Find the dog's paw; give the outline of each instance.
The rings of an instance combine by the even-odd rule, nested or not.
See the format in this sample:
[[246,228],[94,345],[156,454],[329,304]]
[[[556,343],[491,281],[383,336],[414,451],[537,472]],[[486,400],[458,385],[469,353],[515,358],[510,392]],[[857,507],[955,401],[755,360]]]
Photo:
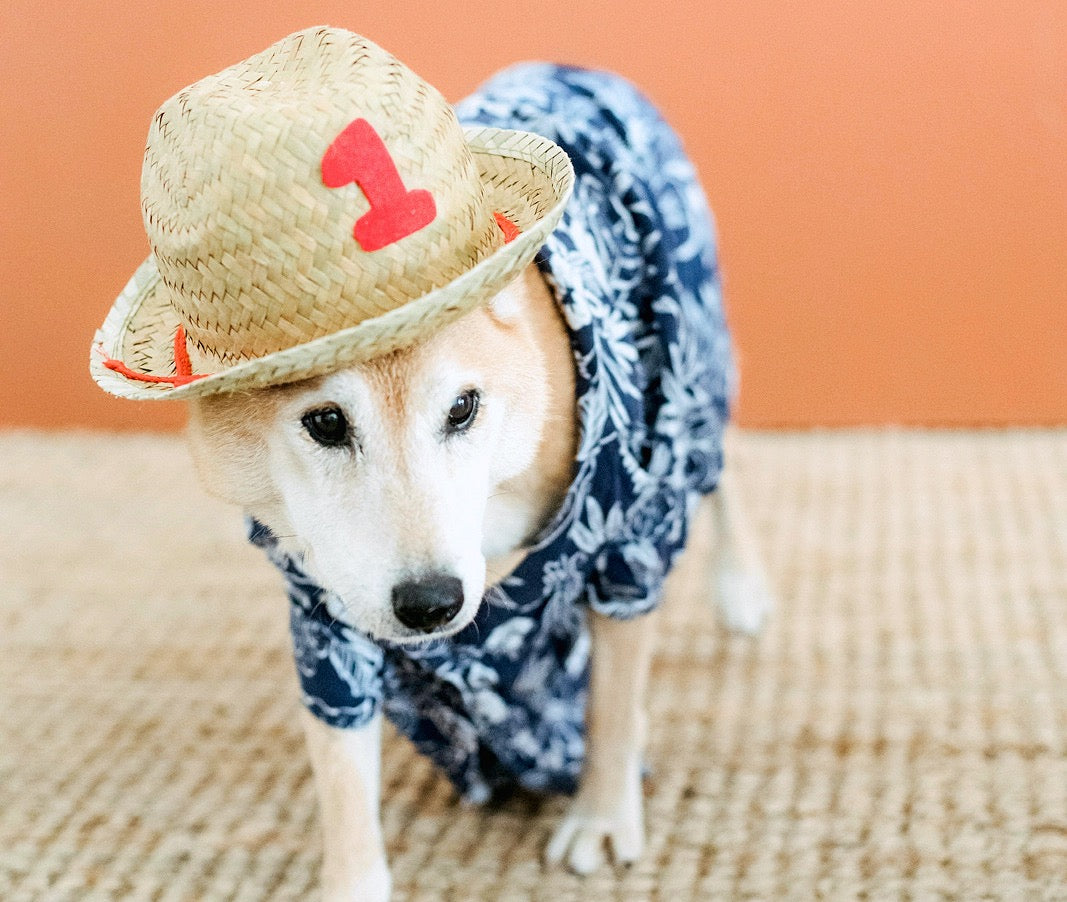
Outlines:
[[357,877],[341,878],[324,875],[322,898],[323,902],[389,902],[391,891],[391,876],[384,858],[368,872]]
[[584,784],[546,848],[545,857],[547,864],[554,865],[564,862],[574,872],[584,875],[595,871],[605,861],[605,851],[609,850],[614,864],[632,864],[642,855],[644,844],[644,821],[640,765],[625,768],[614,792],[608,794],[592,791]]
[[732,631],[750,635],[758,635],[774,605],[773,597],[761,573],[748,570],[729,568],[718,572],[716,583],[719,616],[723,625]]

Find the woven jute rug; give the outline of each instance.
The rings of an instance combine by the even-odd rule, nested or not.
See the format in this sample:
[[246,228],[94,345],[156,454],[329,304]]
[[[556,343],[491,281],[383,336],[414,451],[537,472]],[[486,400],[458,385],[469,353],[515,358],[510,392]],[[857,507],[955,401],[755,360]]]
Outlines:
[[[384,751],[384,822],[398,900],[549,900],[1067,899],[1067,432],[923,433],[880,432],[737,436],[730,447],[780,603],[758,640],[729,635],[715,623],[698,544],[674,586],[653,673],[647,854],[629,871],[606,869],[586,879],[541,867],[540,853],[563,809],[562,800],[516,799],[495,810],[462,807],[447,782],[392,733]],[[244,542],[238,514],[201,494],[179,437],[0,434],[0,895],[1,900],[301,900],[315,898],[320,847],[312,780],[295,718],[297,701],[281,586],[272,568]]]

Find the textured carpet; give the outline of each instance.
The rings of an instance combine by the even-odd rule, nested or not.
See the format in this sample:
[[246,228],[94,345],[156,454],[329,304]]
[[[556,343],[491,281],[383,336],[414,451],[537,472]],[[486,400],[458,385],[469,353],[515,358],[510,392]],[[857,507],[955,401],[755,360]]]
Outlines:
[[[647,855],[629,871],[605,870],[586,879],[542,869],[538,856],[562,810],[562,801],[517,800],[493,811],[460,807],[448,785],[400,739],[388,737],[384,765],[384,821],[398,900],[1043,899],[1067,899],[1067,432],[979,433],[884,432],[737,436],[731,451],[781,604],[757,641],[729,635],[716,626],[697,557],[677,579],[653,673]],[[5,434],[0,442],[0,900],[300,900],[314,897],[320,848],[312,782],[294,715],[297,703],[279,583],[273,570],[243,542],[238,515],[201,495],[179,438]]]

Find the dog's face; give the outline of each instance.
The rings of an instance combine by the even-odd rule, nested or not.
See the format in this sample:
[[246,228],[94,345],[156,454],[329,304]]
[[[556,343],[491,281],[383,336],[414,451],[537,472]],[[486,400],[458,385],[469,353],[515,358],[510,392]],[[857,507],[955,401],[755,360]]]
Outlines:
[[287,545],[303,552],[310,574],[342,600],[348,622],[375,637],[404,641],[451,634],[471,622],[484,592],[487,560],[517,547],[538,525],[539,513],[507,489],[534,461],[550,405],[544,360],[528,322],[518,314],[527,280],[519,279],[489,308],[473,311],[418,346],[304,382],[237,395],[206,398],[193,405],[191,435],[199,472],[210,490],[245,507]]

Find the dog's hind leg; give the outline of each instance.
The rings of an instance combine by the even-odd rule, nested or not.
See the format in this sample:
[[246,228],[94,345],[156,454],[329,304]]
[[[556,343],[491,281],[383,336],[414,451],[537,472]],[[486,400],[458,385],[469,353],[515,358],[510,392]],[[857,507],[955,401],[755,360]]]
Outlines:
[[323,840],[322,897],[325,902],[387,902],[390,894],[390,878],[382,840],[379,811],[381,747],[381,715],[377,716],[365,726],[351,729],[339,729],[329,726],[306,710],[300,710],[319,798]]
[[758,632],[774,605],[757,542],[751,528],[735,477],[729,470],[722,472],[719,485],[709,500],[714,525],[713,548],[711,558],[711,572],[720,619],[728,629],[751,635]]
[[603,863],[605,846],[610,846],[615,863],[631,863],[641,856],[644,844],[642,773],[646,726],[645,697],[658,615],[657,611],[626,622],[589,612],[592,646],[587,725],[586,755],[579,790],[569,810],[545,851],[549,865],[565,861],[576,873],[590,873]]

